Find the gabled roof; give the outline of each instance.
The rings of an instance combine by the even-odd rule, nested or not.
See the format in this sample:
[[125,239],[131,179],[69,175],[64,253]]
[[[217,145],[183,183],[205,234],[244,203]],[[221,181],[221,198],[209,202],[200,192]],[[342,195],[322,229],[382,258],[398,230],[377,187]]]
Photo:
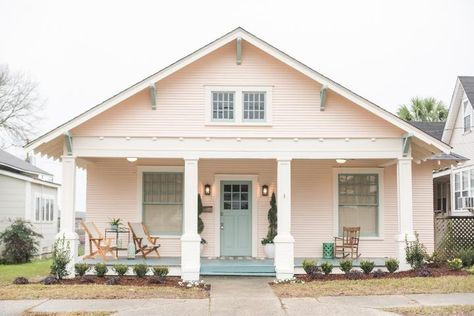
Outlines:
[[445,125],[445,122],[422,122],[410,121],[409,123],[421,130],[425,132],[435,138],[441,141],[443,133]]
[[13,155],[5,151],[0,149],[0,169],[6,168],[11,169],[24,173],[36,175],[46,175],[50,176],[51,174]]
[[154,84],[158,81],[170,75],[197,60],[234,40],[240,38],[253,45],[275,58],[321,84],[336,93],[357,104],[372,113],[378,116],[412,135],[425,143],[438,149],[444,152],[450,152],[450,147],[446,144],[406,122],[398,117],[330,79],[311,68],[288,55],[240,27],[232,31],[150,76],[126,89],[58,127],[32,141],[25,146],[26,151],[34,150],[42,144],[58,138],[80,124],[105,111],[122,101]]
[[449,144],[454,130],[459,111],[462,101],[463,95],[465,92],[469,102],[474,109],[474,76],[459,76],[456,81],[455,87],[453,93],[446,122],[445,129],[443,133],[442,142]]

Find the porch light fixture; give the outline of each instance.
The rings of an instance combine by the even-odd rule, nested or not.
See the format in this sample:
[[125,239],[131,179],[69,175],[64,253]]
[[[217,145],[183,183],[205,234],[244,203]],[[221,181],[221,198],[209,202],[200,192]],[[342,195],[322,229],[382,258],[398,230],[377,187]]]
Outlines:
[[137,161],[137,158],[135,157],[130,157],[126,158],[128,162],[131,162],[132,163]]
[[263,185],[262,188],[262,196],[268,196],[269,190],[269,189],[267,185]]
[[204,191],[205,195],[210,195],[211,193],[211,186],[208,184],[207,183],[204,187]]
[[336,161],[338,164],[342,164],[346,163],[346,159],[336,159]]

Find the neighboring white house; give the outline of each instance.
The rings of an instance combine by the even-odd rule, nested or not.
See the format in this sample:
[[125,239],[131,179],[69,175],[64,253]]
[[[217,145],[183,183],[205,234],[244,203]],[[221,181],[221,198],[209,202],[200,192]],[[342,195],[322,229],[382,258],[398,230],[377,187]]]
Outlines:
[[447,120],[444,127],[441,140],[452,147],[452,151],[459,155],[460,162],[449,167],[434,174],[434,203],[435,211],[457,216],[473,215],[474,207],[474,144],[473,121],[474,93],[474,77],[461,76],[457,78]]
[[0,149],[0,232],[8,227],[13,219],[22,218],[29,221],[33,224],[35,231],[43,235],[43,237],[40,242],[39,254],[45,254],[51,252],[51,248],[58,230],[58,191],[59,185],[44,179],[51,178],[51,175],[45,171],[40,169],[35,166]]

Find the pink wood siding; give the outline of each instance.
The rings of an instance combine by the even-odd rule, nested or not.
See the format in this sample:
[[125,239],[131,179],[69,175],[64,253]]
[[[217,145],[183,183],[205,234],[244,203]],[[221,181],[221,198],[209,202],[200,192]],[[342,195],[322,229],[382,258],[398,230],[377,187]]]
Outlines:
[[[84,136],[171,136],[179,137],[194,136],[212,137],[217,136],[234,136],[243,137],[250,136],[273,137],[281,136],[296,137],[401,137],[402,131],[351,102],[332,92],[328,93],[326,111],[319,111],[321,85],[246,42],[243,45],[243,62],[239,67],[235,61],[235,42],[232,42],[157,83],[157,110],[152,110],[147,89],[130,98],[74,129],[72,134]],[[230,126],[205,126],[205,85],[224,85],[269,86],[273,87],[273,125],[256,127]]]
[[[295,239],[295,257],[322,257],[322,242],[331,242],[334,234],[334,219],[336,208],[334,204],[334,183],[333,168],[340,167],[332,160],[293,160],[292,165],[292,233]],[[125,159],[99,159],[89,162],[87,170],[88,175],[87,192],[87,220],[93,220],[103,229],[111,217],[119,217],[127,221],[136,221],[140,218],[137,199],[137,172],[135,164],[128,163]],[[215,212],[219,212],[219,206],[214,205],[215,195],[207,196],[203,195],[203,186],[208,183],[212,185],[212,192],[216,193],[214,179],[216,174],[258,175],[258,181],[254,185],[254,194],[257,194],[257,204],[254,209],[257,213],[257,256],[264,256],[260,240],[267,235],[267,216],[271,192],[276,191],[276,161],[270,160],[199,160],[199,188],[205,206],[214,206],[212,213],[204,213],[202,217],[206,226],[202,235],[209,243],[205,249],[204,256],[214,256],[216,232]],[[398,232],[396,173],[396,164],[384,169],[384,190],[382,238],[361,241],[361,252],[364,257],[396,257],[397,244],[395,242]],[[432,191],[431,165],[427,164],[413,164],[414,227],[429,250],[432,251],[433,243]],[[180,256],[180,242],[179,238],[161,239],[162,248],[160,253],[164,256]],[[361,167],[365,168],[376,167],[385,161],[365,160],[354,160],[346,163],[343,167]],[[184,165],[182,160],[149,160],[138,160],[139,165]],[[270,186],[270,195],[266,197],[261,196],[260,189],[263,184]]]

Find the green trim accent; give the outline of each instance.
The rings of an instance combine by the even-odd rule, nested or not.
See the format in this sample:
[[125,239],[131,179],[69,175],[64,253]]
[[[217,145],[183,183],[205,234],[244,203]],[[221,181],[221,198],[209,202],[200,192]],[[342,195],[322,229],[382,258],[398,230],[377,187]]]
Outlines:
[[407,133],[409,134],[405,134],[402,139],[403,141],[402,150],[403,148],[403,156],[406,157],[408,156],[409,150],[411,146],[411,141],[413,134],[411,133]]
[[241,64],[242,60],[242,40],[239,36],[236,40],[236,64],[239,65]]
[[150,99],[152,106],[152,110],[156,110],[156,94],[157,96],[156,88],[155,84],[151,84],[149,87],[150,95]]
[[72,143],[72,135],[68,132],[67,132],[64,134],[66,147],[67,153],[68,155],[72,155],[73,154]]
[[326,106],[327,92],[327,88],[326,86],[322,86],[320,92],[320,111],[324,111]]

